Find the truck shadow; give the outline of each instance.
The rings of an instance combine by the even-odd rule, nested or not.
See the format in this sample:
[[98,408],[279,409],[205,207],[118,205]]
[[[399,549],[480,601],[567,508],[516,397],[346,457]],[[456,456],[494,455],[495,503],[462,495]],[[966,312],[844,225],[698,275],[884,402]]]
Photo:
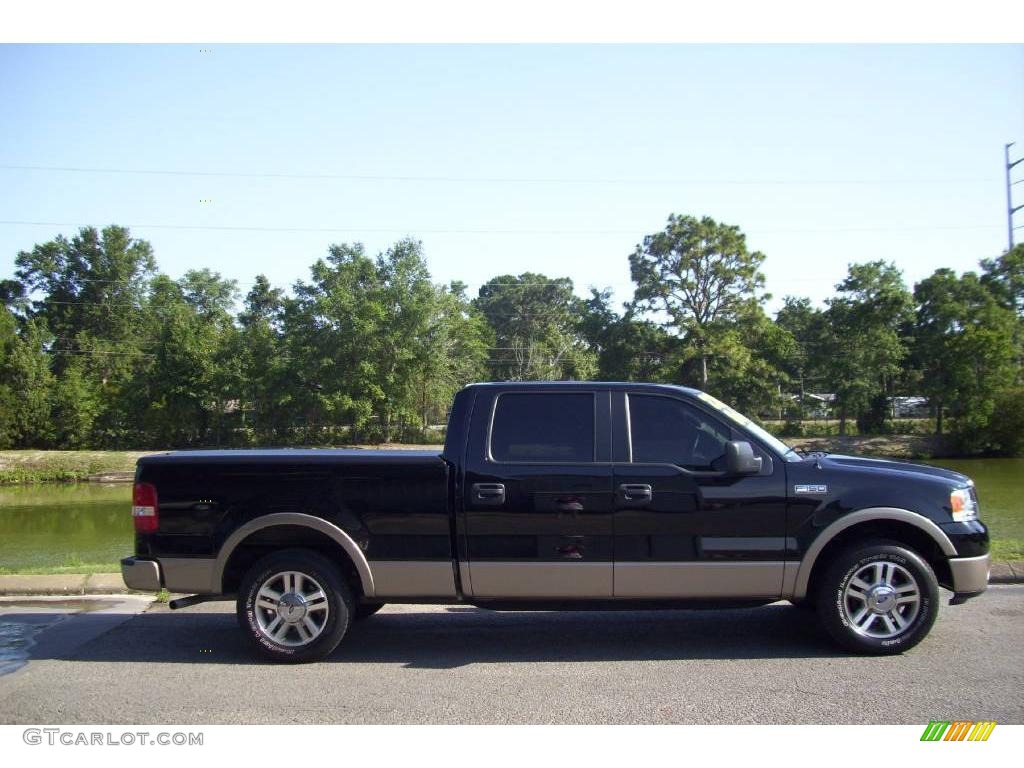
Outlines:
[[[420,669],[452,669],[474,664],[540,662],[590,662],[707,659],[827,658],[845,656],[816,627],[814,617],[783,603],[754,609],[634,611],[496,612],[464,606],[389,609],[353,626],[337,650],[324,663],[397,664]],[[229,604],[215,612],[212,605],[172,612],[160,605],[121,624],[70,652],[48,652],[45,641],[33,649],[32,658],[54,658],[90,662],[140,662],[202,664],[264,664],[242,633]]]

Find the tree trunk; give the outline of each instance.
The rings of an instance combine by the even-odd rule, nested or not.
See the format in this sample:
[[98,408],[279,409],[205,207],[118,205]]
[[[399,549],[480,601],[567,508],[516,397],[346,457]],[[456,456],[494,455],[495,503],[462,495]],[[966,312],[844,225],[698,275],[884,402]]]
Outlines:
[[701,357],[702,367],[702,389],[707,391],[708,377],[707,355],[702,353]]

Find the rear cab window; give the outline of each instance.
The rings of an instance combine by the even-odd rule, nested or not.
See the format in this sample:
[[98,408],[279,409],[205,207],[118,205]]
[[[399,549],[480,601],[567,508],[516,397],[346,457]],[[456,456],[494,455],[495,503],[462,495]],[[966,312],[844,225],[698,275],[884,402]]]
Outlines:
[[488,455],[491,461],[505,463],[591,463],[596,461],[595,418],[595,398],[593,392],[554,393],[550,392],[531,393],[502,393],[496,400],[491,424]]

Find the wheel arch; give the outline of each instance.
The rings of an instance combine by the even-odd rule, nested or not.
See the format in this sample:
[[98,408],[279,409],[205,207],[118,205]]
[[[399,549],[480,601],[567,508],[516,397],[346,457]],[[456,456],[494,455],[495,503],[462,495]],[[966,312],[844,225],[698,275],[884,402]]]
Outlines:
[[[301,513],[274,513],[255,518],[242,525],[227,538],[217,555],[214,567],[213,580],[222,592],[229,591],[227,582],[235,578],[242,553],[246,552],[249,545],[264,539],[271,529],[277,528],[299,533],[300,539],[283,542],[279,548],[302,546],[303,536],[319,550],[329,555],[342,553],[351,565],[354,579],[363,596],[373,598],[375,594],[372,572],[364,554],[357,544],[344,530],[324,519]],[[269,546],[265,541],[261,541],[263,547]],[[294,535],[287,538],[295,539]]]
[[903,509],[891,507],[875,507],[860,510],[843,516],[822,530],[810,545],[799,565],[794,585],[794,599],[804,599],[822,567],[829,562],[829,555],[860,539],[873,538],[889,538],[909,546],[929,563],[941,584],[946,585],[952,583],[948,559],[957,555],[955,548],[948,536],[932,521],[919,514]]

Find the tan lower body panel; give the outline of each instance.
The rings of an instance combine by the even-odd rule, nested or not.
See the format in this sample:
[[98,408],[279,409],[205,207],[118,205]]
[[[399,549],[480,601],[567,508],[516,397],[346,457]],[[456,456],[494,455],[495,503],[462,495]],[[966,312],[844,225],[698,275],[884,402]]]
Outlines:
[[216,560],[211,558],[158,558],[163,577],[164,586],[169,592],[207,594],[218,594],[221,590],[221,585],[215,582],[214,576]]
[[781,562],[630,562],[616,563],[614,569],[614,598],[778,598],[782,592],[785,563]]
[[987,589],[990,572],[990,555],[986,555],[968,558],[951,558],[949,562],[952,575],[954,591],[960,593],[978,593]]
[[590,563],[504,562],[475,562],[469,564],[474,598],[609,598],[612,594],[612,581],[613,567],[611,562]]
[[368,561],[375,588],[375,598],[399,597],[444,597],[456,598],[457,594],[452,563],[447,561]]

